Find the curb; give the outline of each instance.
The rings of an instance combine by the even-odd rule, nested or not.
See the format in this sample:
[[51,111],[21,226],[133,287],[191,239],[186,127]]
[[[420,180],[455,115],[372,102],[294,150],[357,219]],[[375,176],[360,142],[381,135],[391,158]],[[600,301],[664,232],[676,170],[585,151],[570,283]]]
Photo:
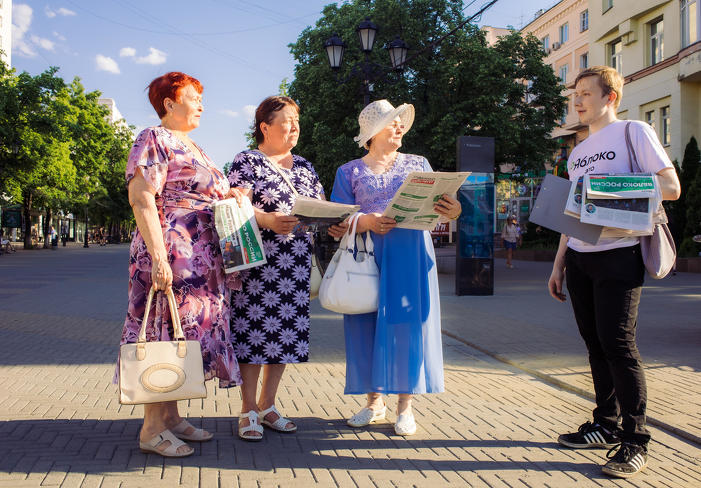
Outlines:
[[[468,341],[448,331],[442,330],[442,334],[460,342],[491,357],[496,360],[509,365],[539,379],[544,382],[575,394],[579,396],[594,401],[595,397],[591,392],[571,385],[550,375],[542,373],[536,370],[526,367],[507,358]],[[647,416],[647,423],[684,439],[701,447],[701,437],[669,424],[653,417]]]

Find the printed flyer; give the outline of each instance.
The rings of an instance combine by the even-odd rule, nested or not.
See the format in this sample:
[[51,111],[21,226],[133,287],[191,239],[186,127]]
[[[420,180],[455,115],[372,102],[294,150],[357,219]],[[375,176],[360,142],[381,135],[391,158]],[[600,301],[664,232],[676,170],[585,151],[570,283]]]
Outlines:
[[232,198],[215,202],[212,206],[214,211],[215,225],[219,238],[219,242],[224,263],[225,272],[230,273],[265,264],[267,260],[265,256],[261,235],[256,221],[252,204],[248,198],[243,198],[241,206]]

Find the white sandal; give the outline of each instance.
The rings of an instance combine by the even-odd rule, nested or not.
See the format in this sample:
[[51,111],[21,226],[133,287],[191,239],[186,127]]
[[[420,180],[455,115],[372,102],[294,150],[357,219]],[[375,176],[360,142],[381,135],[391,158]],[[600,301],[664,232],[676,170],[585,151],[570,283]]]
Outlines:
[[[251,409],[248,413],[240,413],[239,418],[238,437],[246,441],[257,442],[263,440],[263,427],[258,422],[259,416],[257,412]],[[249,426],[241,426],[240,423],[241,419],[249,419]],[[247,432],[256,432],[262,434],[259,436],[246,436]]]
[[[146,442],[140,441],[139,446],[140,450],[145,453],[153,453],[158,454],[164,457],[168,457],[177,458],[190,456],[194,453],[194,449],[179,439],[169,430],[165,430]],[[177,451],[181,446],[186,446],[190,448],[189,452],[179,453]],[[157,447],[166,441],[170,441],[171,444],[166,448],[162,450]]]
[[[276,408],[274,404],[270,407],[260,412],[261,424],[279,432],[292,433],[297,431],[297,426],[290,420],[282,416],[282,415]],[[279,417],[273,422],[267,421],[265,418],[268,413],[274,413]],[[293,426],[288,428],[287,425],[289,423],[293,424]]]
[[352,427],[363,427],[380,420],[384,420],[386,416],[386,409],[387,411],[386,405],[379,410],[374,410],[366,407],[361,410],[349,419],[347,420],[347,424]]
[[417,428],[414,416],[412,412],[404,413],[399,415],[394,425],[395,433],[401,436],[406,436],[415,435]]
[[[200,428],[196,428],[186,420],[184,420],[176,426],[170,429],[176,437],[183,440],[199,442],[209,441],[213,438],[214,434],[207,432]],[[191,434],[185,434],[185,433],[191,426],[194,430]]]

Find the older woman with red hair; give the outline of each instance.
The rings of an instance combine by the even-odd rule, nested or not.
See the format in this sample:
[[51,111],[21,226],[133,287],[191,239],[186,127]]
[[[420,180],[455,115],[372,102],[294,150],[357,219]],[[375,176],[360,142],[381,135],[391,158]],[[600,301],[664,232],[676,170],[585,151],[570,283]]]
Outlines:
[[[237,275],[225,275],[211,208],[213,202],[235,195],[226,178],[200,148],[189,136],[190,131],[198,127],[202,110],[202,86],[198,80],[183,73],[171,72],[153,80],[149,86],[149,99],[162,122],[159,126],[147,128],[139,134],[130,152],[126,171],[129,199],[138,227],[131,244],[129,274],[129,305],[120,343],[132,343],[137,341],[150,288],[165,290],[172,287],[185,336],[189,340],[200,340],[206,379],[219,378],[219,387],[229,387],[241,384],[241,377],[230,336],[229,319],[230,288],[240,289]],[[213,438],[212,434],[191,424],[179,415],[177,401],[145,404],[144,409],[144,423],[140,433],[140,449],[167,457],[185,457],[195,452],[182,440],[202,442]],[[172,341],[173,332],[166,297],[159,295],[146,328],[148,341]]]

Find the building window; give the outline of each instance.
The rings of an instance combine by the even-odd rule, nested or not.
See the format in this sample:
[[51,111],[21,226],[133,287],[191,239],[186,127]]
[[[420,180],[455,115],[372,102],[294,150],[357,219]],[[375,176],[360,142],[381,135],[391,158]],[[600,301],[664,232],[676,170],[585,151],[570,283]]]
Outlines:
[[568,65],[566,64],[562,66],[561,66],[559,70],[559,76],[561,80],[562,84],[566,84],[566,82],[568,71]]
[[559,40],[560,44],[564,44],[568,39],[568,23],[565,23],[559,27]]
[[650,23],[650,64],[653,65],[661,62],[664,58],[664,47],[663,24],[663,19],[659,19]]
[[567,103],[564,107],[564,110],[562,116],[560,120],[560,125],[563,126],[566,124],[566,120],[568,115],[569,107],[569,99]]
[[645,112],[645,121],[655,130],[656,130],[655,119],[655,110],[653,110]]
[[661,108],[662,139],[662,144],[665,146],[669,146],[671,143],[671,124],[670,107],[666,106]]
[[604,13],[613,8],[613,0],[602,0],[602,13]]
[[610,66],[615,69],[622,75],[622,41],[619,39],[609,44],[608,48],[609,52],[609,58]]
[[588,10],[584,10],[584,11],[580,13],[580,32],[584,32],[584,31],[588,30]]
[[547,53],[550,48],[550,40],[549,35],[546,35],[546,36],[542,38],[542,44],[544,52],[546,52]]
[[699,0],[681,0],[681,18],[682,40],[682,48],[686,47],[698,41],[699,39],[699,12],[698,10]]
[[588,52],[587,52],[580,55],[579,60],[579,65],[580,69],[587,69],[588,67]]

